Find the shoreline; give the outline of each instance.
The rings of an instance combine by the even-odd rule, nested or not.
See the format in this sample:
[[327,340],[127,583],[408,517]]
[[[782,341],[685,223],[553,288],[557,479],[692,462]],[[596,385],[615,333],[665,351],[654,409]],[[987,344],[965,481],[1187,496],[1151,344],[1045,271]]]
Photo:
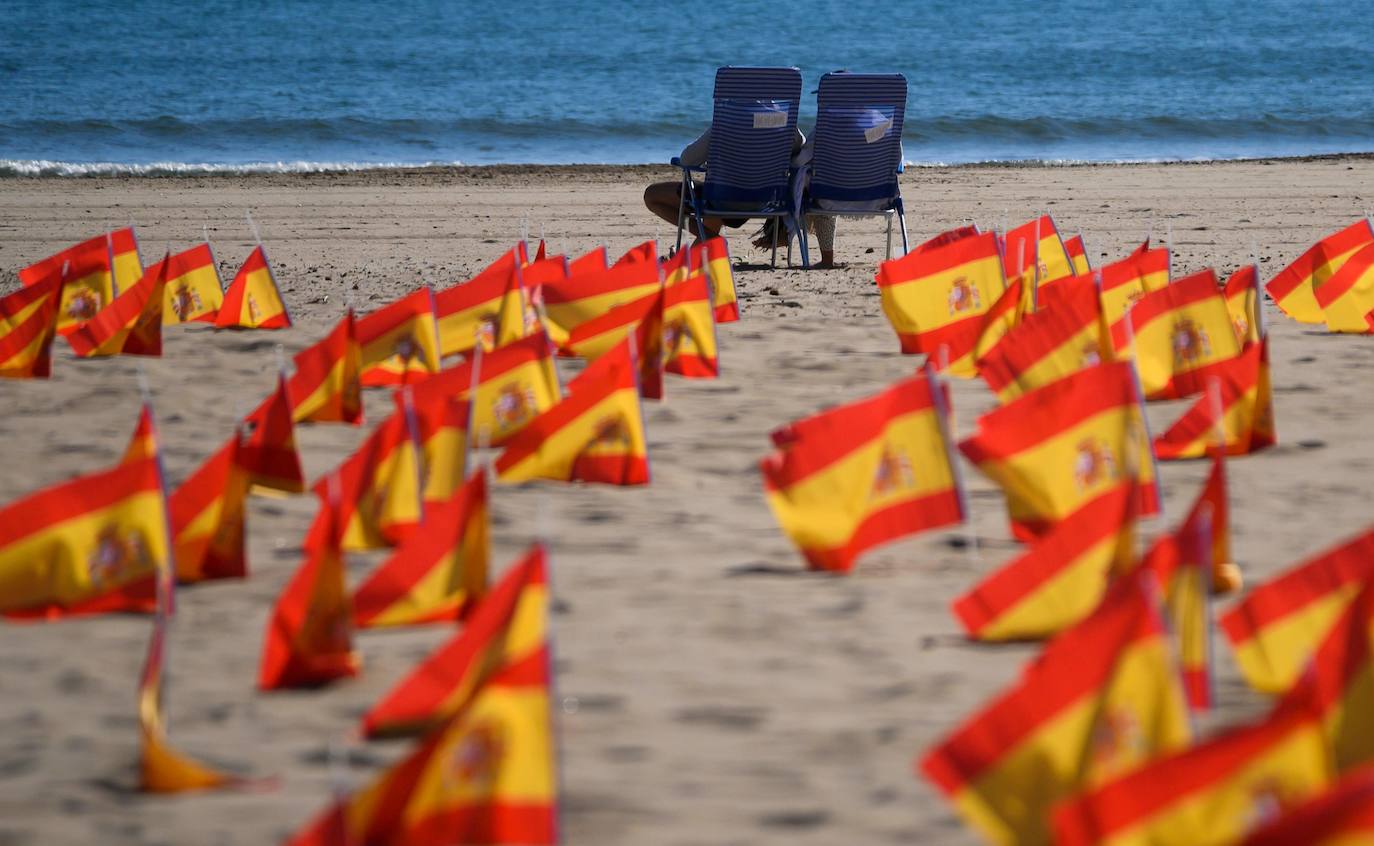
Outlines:
[[[665,173],[676,176],[678,169],[668,164],[640,163],[605,164],[597,163],[534,163],[378,165],[324,162],[320,163],[295,162],[310,169],[272,169],[277,163],[226,164],[165,162],[141,164],[59,162],[42,160],[54,169],[66,167],[107,168],[89,172],[14,173],[14,164],[0,165],[0,184],[17,185],[33,182],[73,181],[188,180],[252,180],[294,182],[357,180],[368,185],[370,180],[424,177],[463,182],[509,177],[599,179],[630,176],[655,176]],[[1034,169],[1038,170],[1121,169],[1156,167],[1188,167],[1363,162],[1374,160],[1374,151],[1283,156],[1137,161],[1014,159],[959,163],[906,163],[904,172],[917,172]]]

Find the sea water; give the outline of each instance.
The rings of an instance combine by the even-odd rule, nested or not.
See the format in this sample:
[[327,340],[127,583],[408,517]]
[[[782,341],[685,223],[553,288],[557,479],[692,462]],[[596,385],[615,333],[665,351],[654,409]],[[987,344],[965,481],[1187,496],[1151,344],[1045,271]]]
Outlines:
[[1204,0],[1017,2],[809,0],[666,4],[631,2],[364,2],[357,0],[46,2],[7,0],[0,15],[0,174],[351,168],[436,163],[664,163],[710,121],[713,70],[723,64],[795,65],[803,71],[802,127],[815,120],[814,84],[826,70],[901,72],[910,80],[904,146],[913,164],[989,161],[1126,161],[1285,156],[1374,150],[1374,17],[1368,4],[1324,0],[1227,2]]

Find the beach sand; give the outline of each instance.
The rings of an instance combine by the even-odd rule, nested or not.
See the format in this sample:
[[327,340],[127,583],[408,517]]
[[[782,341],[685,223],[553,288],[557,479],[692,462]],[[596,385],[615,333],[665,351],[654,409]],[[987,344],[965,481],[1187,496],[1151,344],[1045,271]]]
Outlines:
[[[563,824],[568,844],[978,843],[932,787],[913,773],[913,761],[1012,679],[1036,647],[975,645],[964,640],[947,606],[979,576],[1013,555],[1000,494],[965,464],[980,552],[961,548],[966,529],[931,533],[872,552],[848,578],[808,574],[766,509],[757,468],[772,428],[826,406],[864,396],[911,372],[919,359],[898,355],[872,279],[884,247],[879,221],[840,222],[837,271],[771,270],[737,237],[733,240],[743,319],[719,329],[723,378],[709,383],[669,378],[666,402],[646,406],[654,483],[645,489],[550,485],[493,488],[495,562],[498,573],[541,531],[551,539]],[[321,812],[336,790],[360,786],[410,748],[408,742],[364,743],[350,736],[361,713],[449,634],[443,627],[359,634],[364,675],[319,691],[258,694],[254,686],[267,612],[295,567],[315,502],[304,496],[250,501],[250,579],[182,589],[171,634],[166,703],[172,741],[185,752],[246,775],[278,777],[276,790],[156,797],[137,794],[135,689],[151,628],[148,618],[123,616],[5,627],[0,660],[0,845],[69,844],[258,844],[276,842]],[[215,332],[202,326],[169,328],[162,359],[146,360],[173,482],[185,478],[274,384],[278,342],[289,354],[319,339],[348,305],[365,312],[426,281],[439,288],[468,277],[513,244],[526,217],[535,241],[542,225],[554,251],[579,253],[604,242],[613,256],[648,237],[672,238],[639,204],[645,182],[674,177],[666,168],[501,168],[319,175],[136,179],[0,180],[0,290],[12,289],[17,268],[104,229],[136,222],[145,262],[194,243],[206,228],[227,281],[251,245],[243,210],[253,210],[297,325],[286,332]],[[910,169],[903,178],[912,245],[971,218],[985,228],[1051,211],[1065,234],[1082,232],[1095,265],[1124,255],[1152,229],[1158,242],[1171,226],[1176,276],[1211,265],[1228,274],[1258,249],[1266,280],[1320,237],[1348,224],[1374,203],[1374,160],[1353,157],[1294,161],[1167,165]],[[1297,325],[1269,306],[1279,448],[1230,462],[1235,554],[1252,585],[1369,523],[1373,341]],[[51,381],[0,382],[0,502],[108,464],[121,453],[138,411],[136,358],[79,361],[59,342]],[[311,479],[336,465],[367,430],[327,425],[299,428],[296,438]],[[1219,710],[1201,722],[1205,730],[1262,712],[1266,701],[1244,687],[1218,633]],[[1155,534],[1188,507],[1207,466],[1193,461],[1162,466],[1167,518],[1147,524]],[[995,400],[980,382],[955,383],[956,431],[966,434]],[[1167,402],[1149,409],[1157,433],[1187,405]],[[369,421],[381,420],[391,398],[368,391]],[[379,555],[351,560],[355,585]]]

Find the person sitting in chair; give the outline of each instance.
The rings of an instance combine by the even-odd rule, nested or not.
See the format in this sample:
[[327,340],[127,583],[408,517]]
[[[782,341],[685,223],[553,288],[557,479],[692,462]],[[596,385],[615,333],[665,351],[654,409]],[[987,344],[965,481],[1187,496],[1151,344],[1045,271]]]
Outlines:
[[[644,203],[650,212],[676,227],[682,202],[682,181],[654,182],[644,190]],[[811,265],[816,269],[835,268],[833,248],[835,225],[833,217],[810,217],[806,224],[815,232],[821,248],[821,263]],[[788,244],[788,236],[781,218],[769,218],[755,234],[752,243],[757,249],[770,250],[775,242],[779,245]],[[722,227],[739,228],[745,224],[749,218],[704,218],[702,222],[705,233],[698,232],[694,216],[688,214],[686,222],[687,229],[698,239],[718,236]],[[709,126],[698,138],[685,147],[679,157],[683,165],[698,167],[705,165],[710,143],[711,130]],[[811,150],[810,143],[799,129],[794,129],[791,165],[794,171],[809,161]]]

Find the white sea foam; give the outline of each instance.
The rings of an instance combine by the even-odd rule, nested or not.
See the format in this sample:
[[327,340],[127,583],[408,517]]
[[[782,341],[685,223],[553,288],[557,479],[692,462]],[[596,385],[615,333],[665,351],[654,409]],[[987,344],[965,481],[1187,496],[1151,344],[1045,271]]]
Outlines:
[[65,162],[61,161],[0,159],[0,177],[22,177],[43,176],[66,177],[115,176],[172,176],[227,175],[269,173],[301,173],[352,172],[369,170],[439,166],[459,166],[462,162],[361,162],[287,161],[234,163],[201,163],[169,162],[135,163],[105,162]]

